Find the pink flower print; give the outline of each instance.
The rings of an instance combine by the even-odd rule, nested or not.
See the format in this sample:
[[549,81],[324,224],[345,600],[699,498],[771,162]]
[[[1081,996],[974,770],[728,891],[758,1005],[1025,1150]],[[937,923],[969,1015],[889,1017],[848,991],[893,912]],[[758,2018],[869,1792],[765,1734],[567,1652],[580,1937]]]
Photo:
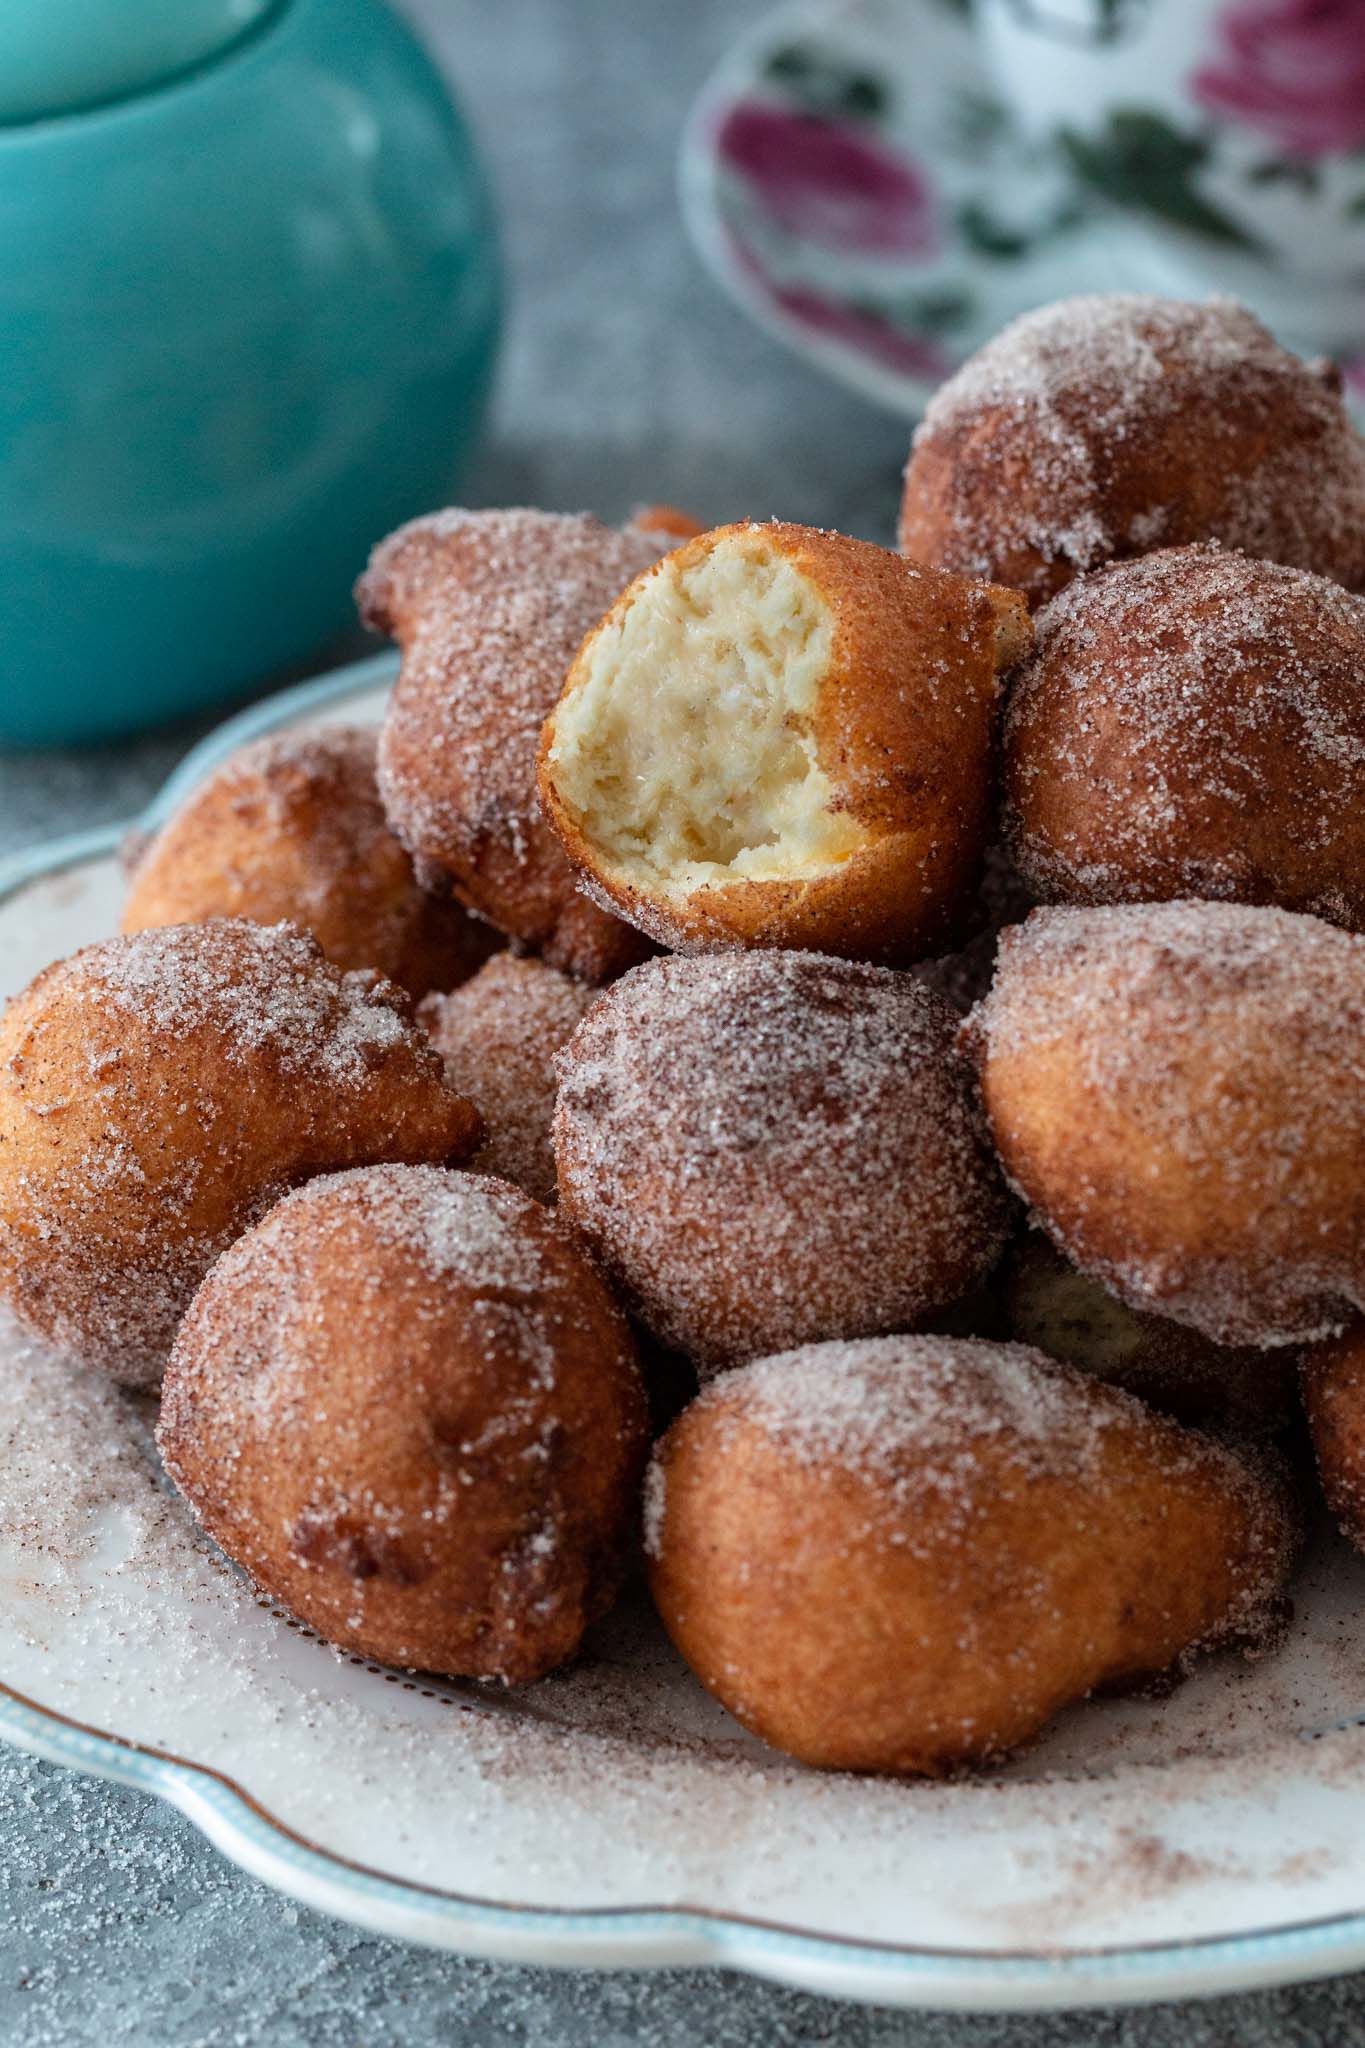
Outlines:
[[771,300],[800,325],[844,343],[900,373],[937,383],[947,376],[953,366],[942,350],[926,338],[898,327],[880,313],[830,300],[806,288],[769,288]]
[[730,171],[746,181],[770,217],[784,229],[822,247],[880,255],[924,257],[933,251],[937,238],[933,190],[917,166],[885,149],[863,129],[835,123],[756,101],[741,101],[728,108],[715,134],[717,153]]
[[1285,155],[1302,159],[1365,149],[1365,0],[1234,0],[1217,19],[1218,51],[1190,80],[1194,97],[1212,112],[1237,119],[1269,136]]

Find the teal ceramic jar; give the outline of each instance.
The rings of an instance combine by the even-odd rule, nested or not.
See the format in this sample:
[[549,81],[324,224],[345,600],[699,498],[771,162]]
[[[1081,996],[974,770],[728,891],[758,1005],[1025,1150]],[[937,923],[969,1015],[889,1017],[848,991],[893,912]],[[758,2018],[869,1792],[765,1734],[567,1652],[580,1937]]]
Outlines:
[[[9,64],[0,27],[0,744],[46,744],[111,736],[227,698],[309,651],[349,618],[349,589],[373,540],[400,520],[447,497],[482,420],[496,342],[499,274],[487,194],[463,124],[434,68],[404,26],[376,0],[182,0],[178,67],[103,96],[99,70],[75,80],[57,64]],[[217,7],[232,25],[196,39],[186,22]],[[92,6],[111,16],[126,0],[54,0],[54,15]],[[43,100],[54,79],[65,88],[62,112]],[[7,76],[17,104],[2,105]]]

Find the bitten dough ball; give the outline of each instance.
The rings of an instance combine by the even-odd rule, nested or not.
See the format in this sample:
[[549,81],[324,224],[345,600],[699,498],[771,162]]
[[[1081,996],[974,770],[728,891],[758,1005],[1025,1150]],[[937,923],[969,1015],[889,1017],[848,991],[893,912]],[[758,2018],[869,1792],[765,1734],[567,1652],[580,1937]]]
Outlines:
[[1009,1208],[984,1132],[967,1064],[954,1049],[955,1013],[909,975],[805,954],[777,953],[658,959],[635,970],[600,997],[559,1058],[560,1090],[554,1130],[561,1210],[583,1235],[648,1329],[706,1370],[800,1342],[900,1328],[967,1293],[995,1264],[1008,1230]]
[[1066,1261],[1040,1231],[1029,1233],[1010,1251],[1000,1285],[1008,1336],[1130,1393],[1183,1422],[1255,1433],[1275,1431],[1290,1423],[1296,1411],[1298,1354],[1288,1347],[1270,1353],[1253,1346],[1224,1346],[1164,1317],[1132,1309]]
[[290,927],[223,920],[147,931],[93,945],[42,973],[0,1018],[0,1291],[36,1332],[132,1385],[155,1384],[181,1313],[214,1257],[288,1188],[320,1172],[380,1159],[458,1162],[480,1142],[483,1126],[473,1107],[443,1083],[439,1057],[419,1030],[403,993],[370,973],[341,975],[308,937]]
[[1040,614],[1036,650],[1012,685],[1004,736],[1005,837],[1020,872],[1041,900],[1088,903],[1205,897],[1282,905],[1360,930],[1365,912],[1365,599],[1302,571],[1249,558],[1209,544],[1159,552],[1075,582]]
[[986,1109],[1005,1170],[1062,1252],[1128,1304],[1188,1325],[1220,1343],[1265,1346],[1307,1342],[1336,1330],[1365,1300],[1365,942],[1313,918],[1268,908],[1180,901],[1174,904],[1038,910],[1002,938],[992,990],[962,1028],[978,1060]]
[[1365,1325],[1355,1322],[1339,1336],[1309,1350],[1302,1360],[1301,1385],[1305,1413],[1324,1496],[1342,1531],[1358,1548],[1365,1549]]
[[887,551],[841,535],[776,523],[725,526],[683,545],[639,578],[584,643],[544,731],[540,768],[541,799],[568,855],[594,896],[665,945],[688,951],[746,946],[795,947],[892,963],[915,959],[955,936],[980,869],[988,830],[998,675],[1027,649],[1030,623],[1018,597],[913,566]]
[[1251,1461],[1022,1346],[893,1335],[857,1343],[817,1345],[743,1367],[707,1387],[658,1446],[646,1486],[646,1535],[654,1596],[672,1639],[703,1684],[751,1731],[809,1765],[927,1775],[995,1758],[1033,1736],[1059,1708],[1103,1684],[1137,1683],[1220,1643],[1262,1640],[1278,1614],[1294,1547],[1294,1523],[1285,1489]]
[[403,661],[380,741],[380,786],[390,825],[416,861],[420,879],[443,885],[511,938],[543,953],[550,963],[589,981],[605,980],[648,952],[636,931],[585,899],[536,798],[538,734],[584,636],[638,573],[655,561],[675,536],[632,527],[616,532],[592,518],[521,510],[478,512],[449,510],[403,526],[378,547],[356,592],[365,623],[398,639]]
[[377,732],[365,728],[337,727],[277,734],[238,750],[197,788],[151,842],[137,862],[121,923],[123,931],[241,916],[266,925],[287,920],[312,933],[329,959],[344,969],[372,968],[419,996],[433,988],[448,989],[467,977],[494,948],[494,934],[448,898],[440,899],[419,888],[407,853],[387,827],[376,783]]
[[556,1094],[554,1055],[569,1039],[595,998],[595,990],[538,961],[504,953],[492,959],[464,986],[445,995],[428,998],[418,1015],[443,1059],[448,1084],[477,1103],[488,1131],[485,1143],[469,1163],[473,1170],[500,1175],[543,1202],[554,1199],[556,1176],[551,1136]]
[[569,1657],[616,1591],[647,1442],[643,1394],[627,1328],[602,1284],[551,1217],[506,1183],[427,1167],[382,1166],[316,1181],[282,1201],[214,1266],[186,1315],[167,1370],[158,1442],[167,1470],[211,1536],[259,1585],[335,1644],[389,1663],[517,1683],[539,1677]]
[[1064,300],[1027,314],[1003,330],[938,390],[917,430],[905,479],[899,543],[913,558],[1023,589],[1035,604],[1049,598],[1079,572],[1161,547],[1211,539],[1357,587],[1365,583],[1365,444],[1349,420],[1337,371],[1324,363],[1305,363],[1278,346],[1252,314],[1226,298],[1202,303],[1117,294]]

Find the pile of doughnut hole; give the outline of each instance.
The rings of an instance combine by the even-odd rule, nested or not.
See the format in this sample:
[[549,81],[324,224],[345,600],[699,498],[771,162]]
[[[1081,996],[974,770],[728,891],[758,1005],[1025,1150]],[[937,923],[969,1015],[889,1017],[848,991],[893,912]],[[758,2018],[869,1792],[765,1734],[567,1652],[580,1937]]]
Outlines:
[[666,506],[612,529],[586,514],[445,510],[383,540],[357,588],[361,617],[399,643],[402,667],[382,726],[279,731],[225,760],[131,862],[121,931],[43,972],[0,1019],[0,1296],[41,1340],[160,1403],[159,1454],[202,1528],[255,1583],[334,1645],[395,1666],[523,1686],[566,1664],[642,1563],[663,1624],[697,1679],[752,1732],[810,1766],[933,1776],[999,1759],[1092,1692],[1169,1683],[1206,1650],[1271,1655],[1291,1622],[1295,1561],[1320,1494],[1349,1540],[1365,1542],[1365,458],[1332,366],[1293,358],[1240,306],[1124,296],[1066,301],[1016,321],[938,391],[913,439],[896,551],[775,520],[703,530]]

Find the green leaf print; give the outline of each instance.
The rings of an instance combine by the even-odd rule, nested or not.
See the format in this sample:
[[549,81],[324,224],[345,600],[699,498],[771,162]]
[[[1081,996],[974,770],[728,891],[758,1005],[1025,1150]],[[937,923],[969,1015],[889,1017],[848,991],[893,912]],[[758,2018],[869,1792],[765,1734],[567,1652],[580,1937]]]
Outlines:
[[1094,138],[1064,128],[1057,138],[1079,176],[1095,191],[1127,207],[1141,207],[1212,241],[1249,250],[1260,249],[1256,240],[1196,191],[1193,177],[1208,159],[1208,144],[1183,132],[1162,117],[1144,110],[1114,110],[1105,133]]
[[884,81],[872,72],[854,69],[813,44],[793,43],[775,50],[766,61],[765,72],[769,79],[780,86],[802,112],[823,118],[879,120],[887,111],[889,97]]

